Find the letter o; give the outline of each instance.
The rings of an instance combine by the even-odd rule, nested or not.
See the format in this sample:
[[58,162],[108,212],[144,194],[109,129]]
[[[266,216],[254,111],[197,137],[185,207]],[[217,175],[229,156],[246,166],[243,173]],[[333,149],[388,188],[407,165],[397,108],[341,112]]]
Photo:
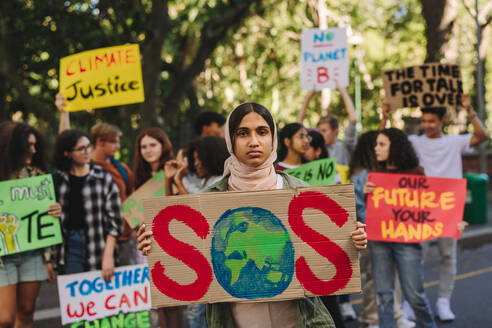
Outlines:
[[401,83],[401,90],[403,94],[409,94],[412,90],[412,86],[410,82],[409,81],[405,81]]
[[400,179],[398,183],[399,187],[402,188],[406,188],[408,186],[408,182],[406,177],[405,179],[404,177]]
[[423,96],[422,101],[423,99],[423,103],[425,106],[429,106],[433,105],[434,101],[434,96],[432,94],[426,93]]
[[95,292],[99,293],[102,292],[103,288],[104,288],[104,284],[102,282],[98,282],[100,279],[100,277],[96,277],[93,281],[92,288]]
[[[84,296],[88,295],[91,293],[92,289],[92,285],[90,281],[86,279],[82,281],[79,286],[79,293]],[[85,292],[84,288],[84,284],[85,285],[87,286],[87,290]]]

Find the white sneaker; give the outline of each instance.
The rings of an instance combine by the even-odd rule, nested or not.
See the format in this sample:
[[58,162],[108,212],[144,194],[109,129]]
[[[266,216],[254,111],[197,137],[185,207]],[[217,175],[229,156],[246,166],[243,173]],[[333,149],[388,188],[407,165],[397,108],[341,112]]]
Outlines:
[[436,305],[437,318],[441,321],[444,322],[450,322],[454,320],[455,319],[455,315],[454,314],[450,308],[450,303],[449,299],[445,298],[438,298]]
[[401,316],[396,322],[396,328],[413,328],[416,326],[415,322],[408,320],[403,316]]
[[401,310],[402,308],[403,316],[406,318],[404,319],[415,321],[416,319],[415,313],[407,301],[406,300],[402,303]]
[[365,328],[379,328],[379,325],[371,324],[372,325],[369,325]]
[[356,314],[352,306],[349,302],[344,302],[346,303],[340,303],[340,311],[342,316],[345,321],[352,321],[356,319]]

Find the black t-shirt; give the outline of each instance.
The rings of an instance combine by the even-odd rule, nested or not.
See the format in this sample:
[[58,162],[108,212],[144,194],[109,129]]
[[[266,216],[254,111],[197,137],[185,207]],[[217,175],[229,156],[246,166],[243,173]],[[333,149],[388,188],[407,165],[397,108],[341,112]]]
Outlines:
[[87,176],[80,177],[74,176],[70,174],[69,177],[70,188],[68,196],[68,216],[65,222],[66,228],[69,230],[81,230],[86,228],[84,202],[82,192],[83,187]]

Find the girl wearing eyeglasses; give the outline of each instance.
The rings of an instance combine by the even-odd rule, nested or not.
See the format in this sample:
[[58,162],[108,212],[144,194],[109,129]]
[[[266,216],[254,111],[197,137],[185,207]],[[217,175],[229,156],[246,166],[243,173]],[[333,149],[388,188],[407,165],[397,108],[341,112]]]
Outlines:
[[57,250],[58,273],[69,274],[102,269],[102,278],[106,281],[110,280],[114,272],[114,254],[116,242],[121,233],[122,219],[119,191],[110,174],[90,161],[92,148],[89,138],[86,134],[78,130],[66,130],[58,136],[55,144],[54,165],[56,169],[55,178],[55,184],[58,198],[62,206],[62,219],[63,243]]

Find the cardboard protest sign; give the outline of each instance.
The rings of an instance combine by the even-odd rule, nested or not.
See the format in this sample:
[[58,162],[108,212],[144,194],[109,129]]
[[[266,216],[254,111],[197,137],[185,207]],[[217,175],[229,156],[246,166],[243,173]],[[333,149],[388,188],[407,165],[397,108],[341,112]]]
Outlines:
[[67,104],[64,110],[75,111],[144,102],[144,94],[139,47],[136,43],[126,45],[102,48],[79,53],[60,59],[60,74],[59,89],[65,98]]
[[461,96],[463,92],[460,70],[459,65],[454,65],[435,63],[424,64],[424,65],[401,68],[400,69],[384,71],[382,75],[386,101],[390,103],[393,109],[405,107],[431,107],[456,106],[461,104]]
[[336,164],[338,165],[335,166],[336,171],[340,177],[341,183],[345,184],[349,184],[350,183],[349,174],[349,166]]
[[61,243],[62,237],[60,223],[60,219],[48,215],[48,207],[56,202],[54,187],[51,175],[42,175],[23,179],[9,180],[0,182],[0,256],[11,254],[42,248]]
[[336,160],[333,158],[327,158],[310,162],[293,169],[288,169],[283,172],[296,177],[306,182],[312,186],[318,186],[335,185],[335,179],[336,169],[335,171]]
[[462,221],[466,194],[466,179],[435,178],[418,175],[409,175],[378,173],[370,173],[367,180],[376,184],[376,189],[368,196],[366,204],[366,229],[369,240],[408,243],[414,243],[436,238],[447,237],[459,239],[460,235],[456,225]]
[[161,170],[129,196],[122,205],[122,210],[124,218],[132,229],[143,223],[144,217],[142,203],[143,199],[164,196],[166,191],[165,180],[165,173]]
[[86,321],[92,327],[150,327],[149,312],[151,305],[149,279],[149,269],[147,265],[134,265],[130,266],[117,267],[111,281],[104,282],[101,271],[95,271],[66,275],[60,275],[57,280],[61,313],[62,325],[70,324],[70,327],[87,327]]
[[153,307],[172,306],[194,303],[282,300],[318,295],[359,293],[361,289],[358,255],[351,239],[351,233],[356,227],[354,192],[351,185],[330,186],[253,192],[206,193],[143,200],[145,224],[153,230],[152,250],[148,257],[151,274],[151,294]]
[[318,91],[326,88],[335,89],[337,84],[341,87],[347,87],[349,84],[349,62],[347,37],[345,28],[330,28],[328,29],[303,29],[302,33],[301,50],[301,88],[307,90],[314,90]]

